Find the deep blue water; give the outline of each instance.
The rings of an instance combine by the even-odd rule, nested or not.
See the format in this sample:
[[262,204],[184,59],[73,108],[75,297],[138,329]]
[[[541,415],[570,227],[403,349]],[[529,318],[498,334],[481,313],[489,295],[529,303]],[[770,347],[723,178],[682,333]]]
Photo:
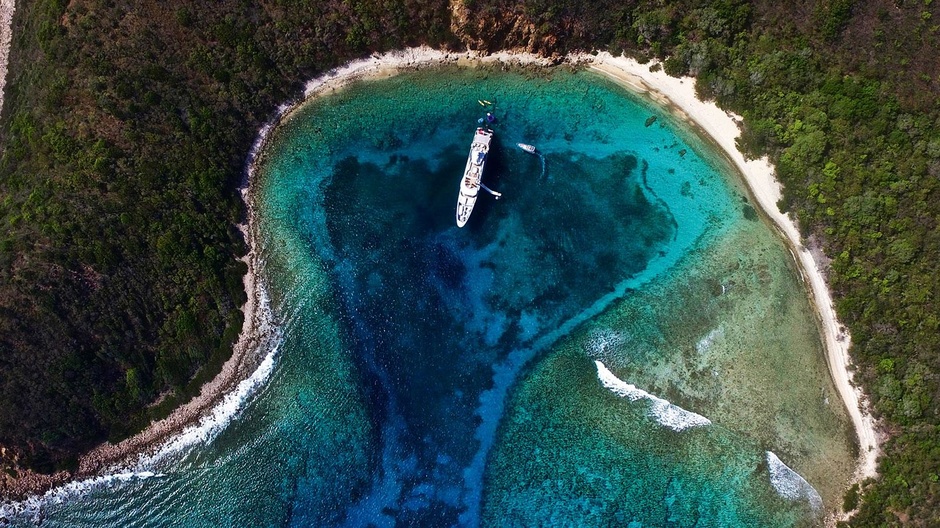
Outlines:
[[[279,335],[271,375],[230,425],[211,440],[141,465],[159,475],[87,486],[88,490],[41,502],[21,518],[53,526],[507,526],[791,526],[817,522],[807,497],[785,498],[774,487],[765,445],[716,424],[676,431],[657,420],[652,400],[620,397],[598,380],[599,367],[580,349],[564,346],[566,336],[707,247],[745,219],[741,195],[703,145],[692,140],[655,109],[596,75],[566,70],[530,72],[451,68],[422,71],[356,85],[306,104],[275,132],[252,184],[263,273]],[[457,229],[454,219],[457,185],[481,108],[477,99],[495,101],[495,141],[483,182],[504,194],[499,202],[482,193],[468,227]],[[538,146],[541,156],[529,155],[514,146],[521,141]]]

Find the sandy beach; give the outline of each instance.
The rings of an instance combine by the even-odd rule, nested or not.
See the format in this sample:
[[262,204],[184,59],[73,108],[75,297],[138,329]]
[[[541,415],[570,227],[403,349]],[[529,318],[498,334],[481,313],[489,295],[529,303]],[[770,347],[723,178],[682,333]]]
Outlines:
[[[585,65],[634,91],[645,94],[695,125],[723,150],[741,173],[755,200],[780,231],[791,247],[804,279],[810,289],[824,336],[830,372],[857,431],[860,448],[857,478],[875,476],[879,444],[874,422],[871,416],[861,408],[862,394],[852,386],[848,350],[851,340],[837,320],[822,270],[810,251],[803,246],[795,222],[779,211],[776,204],[780,196],[780,187],[774,178],[773,167],[765,160],[746,161],[735,145],[740,118],[723,111],[714,104],[700,101],[695,97],[694,78],[671,78],[660,70],[655,72],[631,59],[600,53],[570,55],[565,61]],[[253,230],[251,174],[272,128],[290,117],[298,102],[282,107],[269,125],[262,130],[248,160],[248,186],[243,192],[249,211],[248,225],[242,227],[251,250],[245,260],[249,270],[244,281],[249,300],[244,309],[245,323],[232,357],[217,377],[205,386],[197,398],[173,412],[168,418],[152,424],[143,432],[116,445],[104,444],[81,459],[78,474],[60,476],[30,487],[29,492],[37,493],[70,479],[85,478],[127,468],[139,468],[143,456],[152,454],[173,445],[174,439],[200,426],[242,382],[254,376],[272,345],[276,328],[263,300],[265,292],[258,273],[263,266]],[[484,56],[471,52],[451,53],[425,48],[412,48],[355,61],[312,80],[305,86],[304,99],[339,89],[355,80],[386,77],[402,70],[447,63],[501,62],[523,64],[551,64],[559,61],[529,54],[506,52]],[[0,42],[4,74],[10,33],[8,18],[2,18],[7,33],[0,33]],[[12,0],[3,0],[1,18],[12,14]]]

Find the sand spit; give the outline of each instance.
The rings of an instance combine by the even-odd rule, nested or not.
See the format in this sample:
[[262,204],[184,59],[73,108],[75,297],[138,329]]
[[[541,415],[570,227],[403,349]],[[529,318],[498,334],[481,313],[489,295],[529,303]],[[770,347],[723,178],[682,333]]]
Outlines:
[[[694,124],[722,149],[739,170],[757,202],[792,247],[803,276],[810,288],[824,335],[830,372],[851,417],[859,438],[860,457],[857,475],[858,479],[875,476],[879,444],[873,418],[861,407],[862,393],[852,386],[848,352],[850,339],[836,317],[822,271],[810,251],[803,246],[795,223],[776,208],[781,192],[772,167],[766,159],[746,161],[735,145],[740,117],[721,110],[713,103],[697,100],[693,78],[674,78],[625,57],[614,57],[608,53],[571,55],[563,58],[546,58],[526,53],[504,52],[487,55],[471,52],[452,53],[421,47],[382,54],[351,62],[312,80],[306,86],[303,100],[340,89],[353,81],[388,77],[400,72],[422,67],[446,64],[467,65],[501,63],[523,65],[549,65],[561,62],[585,65],[636,92],[644,94],[667,107],[680,117]],[[261,265],[253,223],[251,180],[257,157],[273,128],[290,117],[302,102],[296,102],[280,108],[272,124],[264,127],[248,159],[248,186],[243,193],[249,209],[249,222],[243,227],[250,250],[245,260],[250,269],[244,280],[250,298],[245,307],[245,323],[233,355],[216,378],[204,386],[199,396],[141,433],[116,445],[104,444],[81,459],[79,473],[71,475],[57,475],[42,481],[7,489],[10,495],[21,496],[46,490],[67,480],[106,474],[120,468],[133,467],[146,455],[172,443],[174,437],[201,420],[260,365],[264,354],[259,348],[270,345],[271,333],[276,331],[264,310],[258,310],[259,300],[264,293],[258,277]],[[1,0],[4,10],[9,3],[12,15],[12,1]]]

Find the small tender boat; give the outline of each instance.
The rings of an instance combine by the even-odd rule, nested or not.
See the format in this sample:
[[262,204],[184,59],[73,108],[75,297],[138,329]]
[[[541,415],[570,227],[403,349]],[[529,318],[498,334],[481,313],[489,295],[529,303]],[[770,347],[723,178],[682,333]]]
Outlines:
[[531,154],[536,154],[537,150],[535,146],[529,144],[521,143],[517,143],[517,146],[524,151]]

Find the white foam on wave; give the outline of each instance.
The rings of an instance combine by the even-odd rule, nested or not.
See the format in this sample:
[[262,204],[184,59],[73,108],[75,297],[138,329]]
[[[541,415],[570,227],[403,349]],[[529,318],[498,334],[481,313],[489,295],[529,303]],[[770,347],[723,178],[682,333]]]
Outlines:
[[37,520],[41,518],[43,509],[51,505],[59,504],[99,488],[162,477],[167,475],[154,470],[157,463],[168,456],[182,453],[192,446],[209,443],[223,431],[240,413],[249,399],[265,383],[272,373],[281,340],[281,330],[274,322],[269,295],[260,281],[255,284],[256,305],[253,315],[253,334],[259,338],[249,346],[268,351],[254,372],[223,397],[222,401],[195,425],[187,427],[180,433],[172,437],[150,454],[140,455],[136,462],[124,467],[112,468],[109,474],[64,484],[48,491],[44,494],[31,496],[21,501],[4,503],[0,507],[0,522],[14,518]]
[[141,462],[146,465],[152,464],[172,454],[181,452],[187,448],[197,444],[208,444],[232,422],[242,411],[245,403],[254,393],[269,377],[273,369],[275,362],[276,349],[268,353],[254,373],[248,378],[239,383],[236,389],[226,395],[221,403],[195,425],[187,428],[162,446],[153,454],[143,458]]
[[710,420],[696,413],[681,408],[664,399],[660,398],[621,380],[611,373],[601,361],[595,360],[599,379],[604,387],[614,393],[631,401],[648,400],[650,404],[648,415],[664,426],[678,432],[690,428],[711,425]]
[[815,511],[822,508],[822,499],[818,492],[804,478],[781,461],[774,453],[766,451],[766,460],[769,466],[770,480],[772,485],[779,495],[792,501],[806,500]]
[[257,286],[256,331],[264,337],[259,346],[268,350],[261,362],[252,374],[237,385],[234,390],[226,394],[220,403],[208,414],[202,417],[197,424],[188,427],[165,443],[152,454],[142,457],[139,465],[150,466],[167,456],[179,453],[194,445],[210,443],[217,436],[240,414],[249,398],[267,381],[273,371],[276,357],[280,347],[281,339],[280,331],[273,323],[273,314],[270,307],[270,299],[266,290],[260,282]]
[[596,360],[608,361],[611,359],[611,355],[619,351],[619,350],[626,341],[625,336],[620,332],[608,328],[606,329],[596,329],[591,331],[589,335],[589,339],[586,345],[586,352],[589,357]]
[[166,474],[145,470],[143,471],[128,471],[101,476],[88,479],[81,481],[71,482],[49,491],[43,496],[46,501],[54,504],[63,502],[71,496],[78,495],[97,488],[108,487],[114,484],[122,484],[134,481],[141,481],[153,478],[158,478],[165,477]]
[[71,482],[50,490],[40,496],[32,496],[22,501],[5,503],[0,506],[0,522],[9,520],[13,518],[28,519],[35,524],[40,523],[42,508],[51,504],[60,504],[75,496],[81,495],[98,488],[110,487],[115,484],[123,484],[155,478],[165,477],[165,474],[147,470],[143,471],[124,471],[83,480]]
[[707,352],[713,343],[724,335],[724,329],[722,325],[709,332],[709,333],[696,343],[696,351],[700,354]]

